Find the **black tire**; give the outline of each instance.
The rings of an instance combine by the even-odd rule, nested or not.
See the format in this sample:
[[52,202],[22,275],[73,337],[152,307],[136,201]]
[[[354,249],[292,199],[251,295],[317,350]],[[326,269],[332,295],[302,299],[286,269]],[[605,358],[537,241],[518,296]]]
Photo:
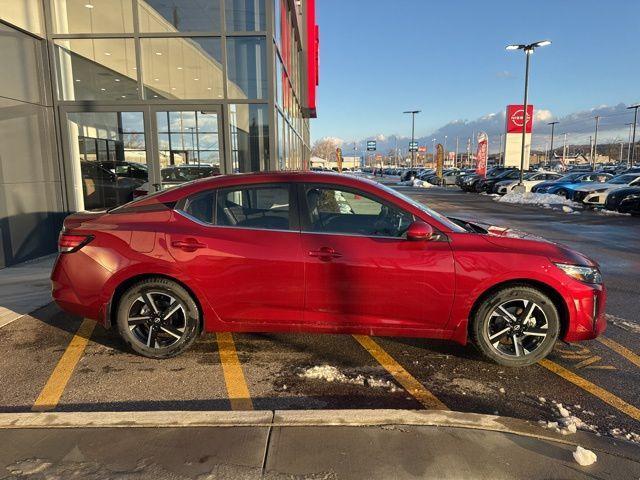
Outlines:
[[[476,310],[471,320],[470,335],[473,342],[484,356],[494,362],[507,367],[522,367],[531,365],[546,357],[552,350],[560,332],[560,319],[556,306],[549,297],[537,289],[522,284],[502,289],[488,296]],[[535,321],[535,325],[526,326],[517,324],[524,320],[518,313],[518,305],[526,305],[522,301],[532,302],[535,306],[527,324]],[[502,306],[519,321],[512,321],[505,315],[501,315],[495,312]],[[498,337],[494,337],[505,328],[512,328],[508,332]],[[494,336],[493,340],[489,339],[492,333]],[[522,311],[522,316],[526,315],[526,311]],[[514,334],[517,339],[517,348]]]
[[559,189],[556,193],[556,195],[561,196],[566,198],[567,196],[567,191],[564,189]]
[[[160,277],[155,277],[138,282],[126,290],[119,300],[116,311],[116,321],[118,330],[121,337],[135,352],[148,358],[161,359],[169,358],[179,355],[193,344],[199,334],[200,326],[200,315],[197,305],[189,292],[176,282]],[[165,320],[161,318],[163,313],[170,313],[173,308],[178,309]],[[139,321],[147,317],[151,320]],[[147,300],[150,294],[152,303]],[[142,340],[147,337],[147,344]],[[153,345],[149,344],[153,338]],[[151,311],[154,305],[155,312]]]

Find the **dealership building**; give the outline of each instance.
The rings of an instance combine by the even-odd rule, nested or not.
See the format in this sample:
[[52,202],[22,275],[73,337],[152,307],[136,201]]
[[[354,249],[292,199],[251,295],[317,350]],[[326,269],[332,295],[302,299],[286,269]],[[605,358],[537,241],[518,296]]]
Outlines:
[[0,255],[0,268],[54,252],[63,217],[70,212],[116,206],[141,195],[190,180],[211,175],[256,171],[305,169],[310,161],[309,119],[316,116],[316,87],[318,83],[318,30],[315,17],[315,0],[0,0]]

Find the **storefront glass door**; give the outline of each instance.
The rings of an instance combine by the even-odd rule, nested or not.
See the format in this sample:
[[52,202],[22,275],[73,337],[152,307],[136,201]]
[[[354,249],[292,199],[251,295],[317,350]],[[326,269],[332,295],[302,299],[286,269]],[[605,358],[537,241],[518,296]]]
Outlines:
[[221,174],[222,142],[221,115],[220,109],[215,107],[207,107],[207,110],[191,109],[181,106],[174,109],[163,107],[154,108],[151,112],[155,151],[154,159],[157,163],[159,176],[156,188],[167,188],[188,181]]

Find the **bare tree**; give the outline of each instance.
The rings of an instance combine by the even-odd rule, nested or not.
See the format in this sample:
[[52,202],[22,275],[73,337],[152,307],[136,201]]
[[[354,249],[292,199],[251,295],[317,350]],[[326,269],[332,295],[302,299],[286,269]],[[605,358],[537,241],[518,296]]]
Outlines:
[[313,144],[312,149],[312,155],[318,157],[322,158],[328,161],[336,161],[336,149],[343,143],[339,140],[334,138],[324,138],[318,140]]

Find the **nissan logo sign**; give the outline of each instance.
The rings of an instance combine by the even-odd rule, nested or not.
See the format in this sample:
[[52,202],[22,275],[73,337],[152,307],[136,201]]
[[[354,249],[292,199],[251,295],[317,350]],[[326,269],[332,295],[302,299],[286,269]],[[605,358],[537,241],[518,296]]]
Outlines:
[[[512,114],[511,119],[512,124],[517,125],[515,126],[521,127],[523,126],[524,110],[522,109],[518,109],[520,110],[517,110]],[[527,123],[531,122],[530,121],[530,116],[528,116],[527,119]]]

